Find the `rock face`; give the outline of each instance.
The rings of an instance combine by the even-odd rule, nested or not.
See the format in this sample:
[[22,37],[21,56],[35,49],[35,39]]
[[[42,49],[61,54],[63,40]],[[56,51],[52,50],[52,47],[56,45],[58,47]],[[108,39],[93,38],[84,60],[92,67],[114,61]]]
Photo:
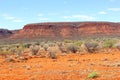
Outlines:
[[13,34],[12,31],[5,29],[0,29],[0,39],[9,37],[10,36]]
[[95,36],[120,36],[120,23],[104,22],[56,22],[52,23],[53,22],[49,23],[42,23],[28,24],[24,26],[24,28],[17,33],[12,36],[11,38],[50,38],[48,37],[53,38],[75,38]]
[[21,30],[11,30],[12,33],[15,34],[19,32]]

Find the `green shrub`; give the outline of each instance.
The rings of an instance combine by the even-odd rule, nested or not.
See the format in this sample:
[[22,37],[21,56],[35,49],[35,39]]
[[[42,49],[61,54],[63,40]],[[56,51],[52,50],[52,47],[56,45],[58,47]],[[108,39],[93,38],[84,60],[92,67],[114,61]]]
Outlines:
[[110,39],[106,40],[103,42],[103,48],[113,48],[115,43],[116,43],[116,40]]
[[93,72],[89,74],[88,77],[89,78],[93,78],[98,77],[98,73],[97,72]]
[[81,46],[83,43],[83,41],[75,41],[74,44],[78,46]]
[[67,43],[72,43],[74,41],[70,40],[65,40],[62,42]]

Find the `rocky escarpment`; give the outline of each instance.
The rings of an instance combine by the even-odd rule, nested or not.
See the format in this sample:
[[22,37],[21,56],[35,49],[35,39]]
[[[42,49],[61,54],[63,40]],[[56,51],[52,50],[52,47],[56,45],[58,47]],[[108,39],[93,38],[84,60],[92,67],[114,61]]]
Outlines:
[[0,29],[0,39],[9,37],[10,36],[14,33],[13,32],[9,30],[5,29]]
[[52,23],[53,22],[49,23],[42,23],[28,24],[24,26],[24,28],[17,33],[12,36],[11,38],[50,38],[48,37],[53,38],[75,38],[95,36],[120,36],[120,23],[104,22],[56,22]]

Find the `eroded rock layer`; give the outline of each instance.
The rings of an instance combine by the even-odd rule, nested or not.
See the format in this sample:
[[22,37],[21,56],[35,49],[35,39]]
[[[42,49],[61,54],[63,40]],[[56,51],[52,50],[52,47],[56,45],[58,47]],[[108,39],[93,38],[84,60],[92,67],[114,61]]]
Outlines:
[[75,38],[95,36],[120,36],[120,23],[104,22],[52,22],[50,23],[40,23],[28,24],[24,26],[22,30],[21,30],[17,33],[12,36],[11,38],[50,38],[48,37],[53,38]]

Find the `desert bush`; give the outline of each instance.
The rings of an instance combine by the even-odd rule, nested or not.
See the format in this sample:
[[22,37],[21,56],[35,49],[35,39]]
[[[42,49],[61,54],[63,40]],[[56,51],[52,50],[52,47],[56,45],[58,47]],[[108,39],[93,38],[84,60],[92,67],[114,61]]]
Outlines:
[[45,44],[45,42],[41,42],[40,45],[42,48]]
[[29,43],[25,43],[24,45],[23,43],[24,48],[31,48],[29,47],[33,44]]
[[39,42],[35,42],[34,45],[40,45],[40,43]]
[[74,44],[78,46],[81,46],[83,43],[83,41],[75,41]]
[[116,43],[115,45],[115,49],[116,47],[119,51],[120,49],[120,43]]
[[62,46],[65,44],[62,42],[57,42],[57,45],[61,47]]
[[49,57],[53,59],[56,59],[57,57],[56,52],[51,50],[52,51],[48,51]]
[[4,51],[9,51],[9,47],[7,46],[5,46],[1,48],[3,52]]
[[15,44],[15,47],[18,48],[21,46],[19,44]]
[[62,42],[67,43],[72,43],[74,41],[71,40],[67,40],[67,39]]
[[13,55],[16,51],[16,48],[12,47],[11,49],[10,47],[10,51]]
[[10,51],[14,54],[20,56],[21,56],[24,49],[24,48],[23,44],[15,44],[11,46]]
[[7,46],[8,47],[5,47],[1,48],[0,53],[1,55],[1,53],[4,54],[11,54],[12,53],[11,48]]
[[21,56],[22,54],[22,49],[16,49],[15,54],[16,55]]
[[8,51],[0,51],[0,54],[10,54],[12,52]]
[[93,42],[91,42],[87,43],[89,42],[82,44],[81,47],[86,51],[90,53],[92,53],[96,51],[97,49],[98,51],[99,45],[98,44]]
[[60,43],[57,43],[57,45],[59,49],[61,52],[62,53],[67,53],[67,48],[62,42],[58,42]]
[[45,50],[46,52],[47,50],[49,47],[49,46],[50,45],[47,44],[43,45],[43,47]]
[[73,52],[71,53],[76,53],[78,51],[79,47],[78,46],[74,44],[71,44],[67,46],[67,50]]
[[55,45],[55,43],[50,42],[52,43],[48,43],[49,47],[54,47]]
[[4,61],[7,62],[15,62],[15,61],[11,56],[9,57]]
[[64,46],[59,46],[59,51],[60,49],[61,53],[67,53],[67,48]]
[[47,53],[43,47],[40,47],[38,52],[37,55],[38,55],[42,58],[44,58],[46,54]]
[[116,40],[112,39],[107,39],[109,40],[105,40],[103,43],[103,48],[113,48],[115,43],[116,43]]
[[36,55],[37,54],[39,50],[39,46],[35,45],[33,46],[31,46],[32,55]]
[[56,51],[54,47],[49,47],[48,50],[48,57],[53,58],[51,59],[56,59],[57,58]]
[[3,46],[1,44],[0,47],[0,51],[2,51]]

